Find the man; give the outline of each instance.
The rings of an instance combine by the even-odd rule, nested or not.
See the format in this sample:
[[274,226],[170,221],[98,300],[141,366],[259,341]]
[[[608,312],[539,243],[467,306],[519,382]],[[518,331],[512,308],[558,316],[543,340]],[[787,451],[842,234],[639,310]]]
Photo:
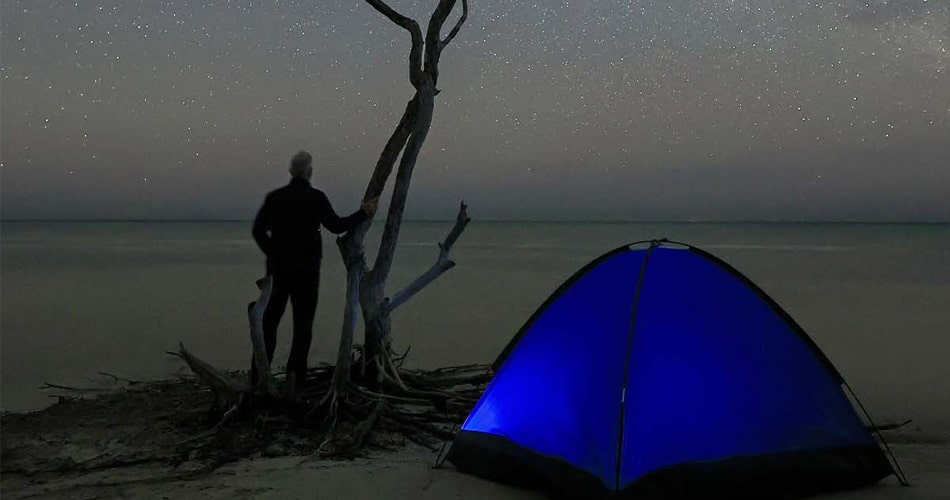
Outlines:
[[[312,325],[318,300],[319,275],[322,254],[321,225],[336,234],[352,230],[373,215],[376,209],[376,200],[365,201],[357,211],[346,217],[339,217],[333,209],[326,195],[309,184],[312,174],[312,156],[305,151],[300,151],[292,159],[289,171],[292,177],[289,184],[268,194],[254,221],[252,233],[256,243],[267,257],[267,272],[273,276],[273,287],[268,305],[263,315],[263,332],[268,361],[272,361],[276,343],[277,329],[289,298],[292,304],[293,320],[293,340],[287,364],[288,384],[290,395],[295,398],[297,390],[306,379],[307,361],[312,335]],[[252,381],[256,381],[256,372],[252,362]]]

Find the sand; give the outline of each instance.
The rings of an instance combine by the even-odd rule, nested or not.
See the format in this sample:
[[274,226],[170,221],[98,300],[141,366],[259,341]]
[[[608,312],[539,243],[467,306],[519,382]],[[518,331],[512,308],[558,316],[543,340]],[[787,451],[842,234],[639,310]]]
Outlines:
[[[459,473],[449,463],[433,470],[437,452],[383,433],[370,440],[375,444],[353,459],[311,458],[312,442],[272,433],[251,455],[210,468],[208,456],[190,455],[176,467],[171,465],[180,444],[208,430],[208,392],[190,380],[135,383],[94,397],[63,397],[53,406],[31,413],[6,413],[0,419],[0,495],[4,499],[29,498],[93,499],[97,498],[224,499],[240,498],[283,499],[520,499],[543,498],[539,493],[506,486]],[[817,497],[830,500],[859,499],[950,500],[950,435],[912,423],[884,433],[913,486],[901,487],[894,476],[865,489]],[[228,456],[243,441],[227,441],[216,449]]]
[[[2,416],[2,473],[0,477],[0,493],[3,499],[49,498],[56,499],[139,498],[212,500],[240,498],[281,499],[523,499],[544,498],[538,493],[504,486],[460,473],[447,463],[438,469],[432,469],[437,453],[409,442],[386,450],[373,450],[358,458],[345,460],[311,459],[292,447],[276,447],[208,471],[197,461],[185,462],[175,468],[169,465],[166,452],[183,438],[202,429],[203,398],[196,399],[178,409],[156,408],[153,390],[136,390],[88,400],[65,399],[49,408],[29,414],[7,414]],[[946,436],[911,425],[887,433],[892,448],[913,485],[902,488],[893,477],[865,489],[817,497],[829,500],[929,500],[950,499],[950,441]]]
[[[396,452],[390,452],[348,461],[312,461],[301,463],[301,457],[266,458],[247,460],[225,466],[208,475],[190,479],[176,478],[176,473],[165,466],[138,466],[84,474],[37,478],[30,478],[15,474],[2,474],[2,498],[67,498],[74,499],[115,498],[224,499],[237,498],[286,499],[485,499],[538,499],[544,497],[534,492],[521,490],[486,481],[457,472],[448,464],[437,470],[431,469],[435,457],[429,450],[409,448]],[[929,500],[950,499],[950,446],[944,443],[894,444],[894,449],[914,485],[902,488],[893,477],[871,487],[848,492],[817,497],[828,500]]]

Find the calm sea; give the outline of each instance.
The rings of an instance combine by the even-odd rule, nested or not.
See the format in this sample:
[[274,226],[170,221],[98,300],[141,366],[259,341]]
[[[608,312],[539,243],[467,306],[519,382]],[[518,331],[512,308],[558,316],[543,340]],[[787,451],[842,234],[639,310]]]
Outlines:
[[[807,330],[880,420],[912,419],[933,430],[950,430],[950,259],[950,224],[673,223],[473,223],[462,237],[452,255],[459,265],[405,306],[393,318],[397,349],[411,348],[409,363],[423,367],[492,361],[520,326],[558,285],[587,262],[610,249],[632,241],[665,237],[698,245],[723,258],[759,284]],[[257,295],[254,283],[264,267],[245,222],[3,222],[0,228],[0,371],[0,405],[5,410],[37,409],[53,401],[38,387],[44,382],[78,386],[98,384],[104,371],[132,379],[162,378],[183,370],[181,361],[165,353],[181,343],[218,367],[246,368],[250,347],[244,306]],[[340,329],[344,272],[332,240],[324,241],[326,255],[311,363],[332,359]],[[389,285],[391,293],[428,267],[437,255],[436,242],[446,235],[451,223],[406,223]],[[290,330],[289,314],[281,330],[276,361],[281,365],[286,357]]]

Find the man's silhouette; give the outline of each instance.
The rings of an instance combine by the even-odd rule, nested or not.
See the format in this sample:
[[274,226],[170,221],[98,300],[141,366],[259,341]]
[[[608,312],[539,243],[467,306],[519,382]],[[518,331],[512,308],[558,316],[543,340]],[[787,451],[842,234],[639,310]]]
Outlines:
[[[287,364],[288,384],[293,397],[306,378],[307,362],[312,335],[312,326],[318,299],[320,269],[322,254],[321,225],[334,233],[343,233],[355,228],[375,212],[376,200],[364,202],[359,210],[346,217],[339,217],[333,209],[326,195],[309,184],[312,174],[312,156],[301,150],[292,159],[289,171],[292,177],[289,184],[268,194],[254,221],[252,233],[257,244],[267,257],[267,272],[273,276],[273,289],[268,305],[263,315],[263,332],[268,361],[272,361],[276,343],[276,332],[288,300],[291,300],[293,315],[293,340]],[[252,380],[256,382],[256,372],[252,362]]]

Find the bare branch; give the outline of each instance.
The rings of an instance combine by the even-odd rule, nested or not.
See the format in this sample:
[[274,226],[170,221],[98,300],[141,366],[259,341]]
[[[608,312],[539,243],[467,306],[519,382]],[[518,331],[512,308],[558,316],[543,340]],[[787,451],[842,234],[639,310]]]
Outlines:
[[456,223],[452,230],[440,246],[440,250],[445,253],[447,257],[449,251],[471,220],[467,215],[467,205],[461,200],[456,222]]
[[438,64],[441,53],[441,30],[448,16],[454,8],[457,0],[440,0],[436,8],[430,18],[426,34],[425,45],[425,60],[423,68],[425,73],[432,78],[433,85],[437,84],[438,74]]
[[446,37],[440,42],[439,47],[440,51],[451,42],[458,33],[467,19],[468,13],[468,0],[462,0],[462,13],[455,25]]
[[397,25],[409,31],[412,44],[409,57],[410,75],[410,82],[415,86],[419,85],[423,78],[422,65],[422,55],[424,42],[420,26],[415,20],[401,14],[396,11],[382,0],[364,0],[371,6],[390,20]]
[[413,98],[408,104],[398,125],[391,135],[379,157],[363,197],[364,201],[379,197],[382,192],[395,164],[397,158],[404,147],[412,130],[415,121],[414,118],[417,112],[418,98]]
[[370,5],[379,12],[396,24],[411,32],[415,29],[419,29],[418,25],[415,20],[396,11],[382,0],[364,0]]
[[467,204],[461,202],[456,222],[449,234],[443,242],[439,244],[440,252],[438,258],[432,267],[386,302],[385,307],[388,313],[400,306],[446,271],[454,267],[455,263],[448,257],[453,245],[471,220],[466,214]]
[[179,343],[179,351],[172,353],[185,361],[189,367],[201,381],[211,388],[216,395],[226,401],[237,401],[239,394],[249,391],[248,386],[242,382],[235,380],[229,375],[222,372],[206,362],[198,358],[187,351],[182,343]]
[[438,260],[434,265],[402,290],[396,293],[383,304],[385,308],[390,311],[394,310],[406,302],[417,293],[434,281],[445,272],[457,265],[451,260]]

